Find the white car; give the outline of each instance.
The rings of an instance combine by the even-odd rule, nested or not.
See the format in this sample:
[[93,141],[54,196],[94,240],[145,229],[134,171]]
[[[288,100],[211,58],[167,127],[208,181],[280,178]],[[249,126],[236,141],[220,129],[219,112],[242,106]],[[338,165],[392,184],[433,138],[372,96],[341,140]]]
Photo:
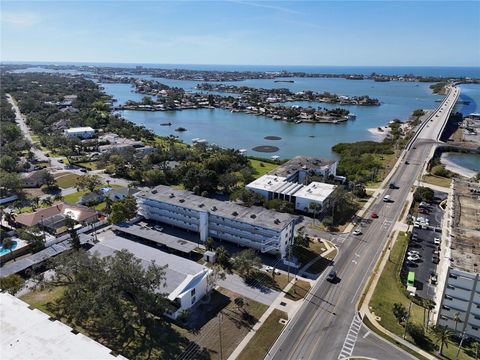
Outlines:
[[271,266],[266,266],[265,269],[267,272],[271,272],[275,271],[273,272],[277,275],[281,274],[279,270],[277,269],[275,269]]
[[407,260],[412,262],[417,261],[421,258],[419,257],[421,256],[413,254],[409,256],[408,255]]
[[439,238],[434,238],[434,242],[433,240],[434,245],[440,245],[441,242]]
[[407,254],[410,256],[417,255],[419,256],[419,254],[420,256],[419,251],[413,250],[409,250]]
[[353,235],[360,235],[363,233],[361,231],[357,229],[358,230],[353,231]]

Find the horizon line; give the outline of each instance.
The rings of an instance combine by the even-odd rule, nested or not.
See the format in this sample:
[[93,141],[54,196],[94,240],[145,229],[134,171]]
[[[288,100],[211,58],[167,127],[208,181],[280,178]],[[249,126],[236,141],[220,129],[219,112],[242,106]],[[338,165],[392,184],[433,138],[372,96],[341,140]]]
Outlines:
[[54,64],[58,63],[89,64],[116,64],[120,65],[124,64],[133,65],[179,65],[186,66],[190,65],[211,66],[246,66],[279,67],[283,66],[288,67],[362,67],[370,67],[413,67],[418,68],[422,67],[429,68],[475,68],[480,67],[480,65],[339,65],[323,64],[319,65],[305,64],[248,64],[202,63],[165,63],[143,62],[120,62],[112,61],[114,62],[104,61],[74,61],[62,60],[58,61],[44,60],[0,60],[0,64],[8,63],[23,64],[37,63],[42,64],[52,63]]

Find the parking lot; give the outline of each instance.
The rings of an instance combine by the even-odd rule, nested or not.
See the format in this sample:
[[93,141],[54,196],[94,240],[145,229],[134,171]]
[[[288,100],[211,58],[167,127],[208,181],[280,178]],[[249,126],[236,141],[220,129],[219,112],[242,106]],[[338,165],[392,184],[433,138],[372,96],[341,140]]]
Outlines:
[[[415,273],[415,286],[417,290],[416,294],[420,297],[428,299],[433,299],[436,290],[435,281],[431,282],[432,276],[435,277],[437,273],[437,265],[439,258],[439,254],[440,246],[435,244],[435,238],[438,243],[441,238],[441,227],[443,215],[443,210],[439,207],[440,202],[446,198],[447,194],[436,192],[435,194],[436,198],[434,202],[427,207],[423,213],[416,212],[416,218],[421,217],[427,220],[420,225],[413,227],[409,244],[402,271],[402,280],[405,284],[407,276],[410,271]],[[425,225],[428,220],[428,226]]]

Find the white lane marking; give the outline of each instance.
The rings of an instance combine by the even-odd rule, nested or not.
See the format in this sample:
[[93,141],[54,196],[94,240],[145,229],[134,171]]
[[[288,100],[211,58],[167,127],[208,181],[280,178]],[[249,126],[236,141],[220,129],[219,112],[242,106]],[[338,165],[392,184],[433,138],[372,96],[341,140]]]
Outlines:
[[363,337],[364,339],[369,335],[370,335],[371,332],[369,331],[367,331]]
[[362,321],[357,313],[353,318],[348,332],[346,337],[339,355],[337,359],[345,359],[351,356],[353,352],[358,336],[359,331],[361,327]]

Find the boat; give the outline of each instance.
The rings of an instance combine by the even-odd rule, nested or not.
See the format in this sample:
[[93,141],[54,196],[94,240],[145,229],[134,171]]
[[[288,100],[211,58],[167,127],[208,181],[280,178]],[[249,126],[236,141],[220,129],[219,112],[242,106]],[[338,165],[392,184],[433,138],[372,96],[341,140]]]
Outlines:
[[164,126],[170,126],[173,124],[169,122],[167,123],[162,123],[159,125]]
[[295,123],[298,124],[302,123],[302,120],[296,120]]
[[347,119],[350,120],[355,120],[357,117],[355,114],[351,113],[347,115]]
[[294,83],[294,80],[274,80],[275,83]]

